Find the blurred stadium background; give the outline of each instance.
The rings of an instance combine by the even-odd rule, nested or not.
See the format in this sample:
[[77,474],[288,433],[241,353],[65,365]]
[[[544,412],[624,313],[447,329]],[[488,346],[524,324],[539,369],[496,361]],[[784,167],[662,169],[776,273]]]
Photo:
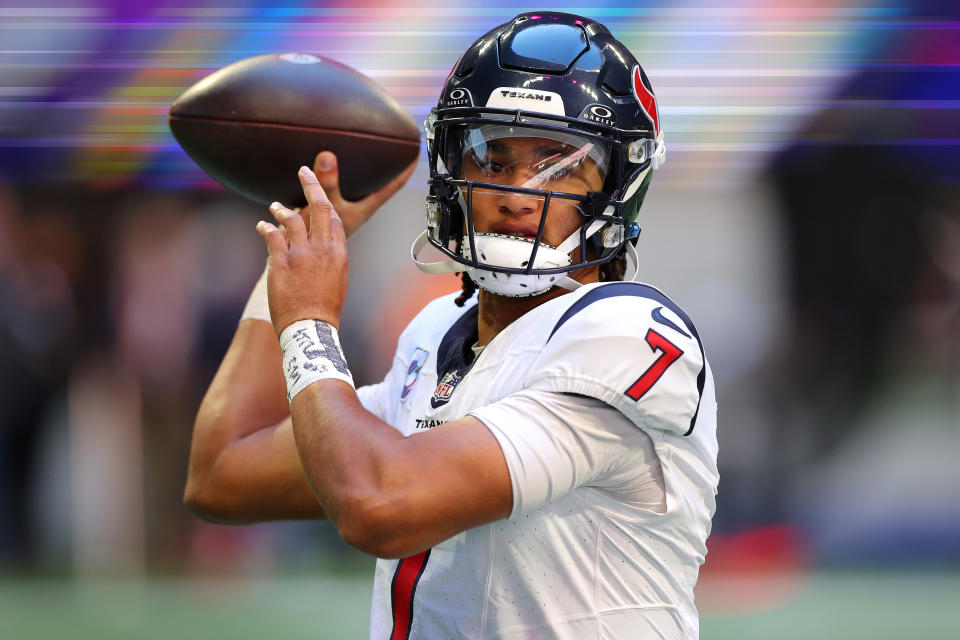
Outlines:
[[[553,7],[600,19],[635,52],[655,86],[670,153],[642,211],[642,273],[677,299],[696,319],[715,369],[720,406],[721,486],[709,556],[698,588],[703,638],[960,638],[960,164],[960,12],[955,1],[865,3],[678,0],[674,2],[553,3]],[[421,121],[460,52],[478,36],[524,9],[513,2],[282,2],[38,2],[0,1],[0,638],[365,638],[372,561],[346,548],[325,522],[226,527],[202,523],[184,510],[181,499],[193,416],[266,256],[253,224],[267,213],[218,187],[177,147],[165,123],[168,106],[186,87],[222,65],[260,53],[297,50],[333,57],[377,79]],[[351,242],[351,288],[342,335],[358,381],[373,382],[385,373],[398,332],[424,301],[459,286],[453,277],[423,276],[408,263],[408,245],[421,227],[426,174],[424,158],[412,181]]]

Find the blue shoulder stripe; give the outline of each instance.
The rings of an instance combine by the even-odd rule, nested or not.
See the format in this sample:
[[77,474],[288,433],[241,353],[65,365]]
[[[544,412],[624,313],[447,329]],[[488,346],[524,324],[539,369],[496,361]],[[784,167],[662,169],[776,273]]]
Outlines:
[[[561,326],[582,310],[595,302],[612,297],[628,296],[643,297],[657,302],[671,310],[675,315],[679,317],[690,332],[696,339],[699,347],[703,364],[697,378],[698,402],[688,430],[683,436],[687,436],[692,433],[699,412],[699,408],[705,383],[706,367],[706,362],[701,339],[691,319],[675,302],[656,289],[648,285],[634,282],[616,282],[597,287],[587,293],[569,307],[560,318],[550,334],[549,341]],[[683,333],[683,331],[669,322],[667,325]]]

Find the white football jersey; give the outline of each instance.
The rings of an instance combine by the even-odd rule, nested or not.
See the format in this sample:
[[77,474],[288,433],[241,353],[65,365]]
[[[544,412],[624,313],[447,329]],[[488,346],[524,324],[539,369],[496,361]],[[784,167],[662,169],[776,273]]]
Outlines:
[[[718,486],[715,395],[712,376],[696,329],[685,313],[659,290],[636,282],[595,283],[543,303],[503,329],[474,360],[471,349],[477,334],[477,306],[455,307],[455,293],[431,302],[402,333],[392,368],[383,382],[357,390],[364,406],[407,436],[472,413],[481,420],[510,394],[530,390],[577,394],[596,398],[618,410],[650,437],[661,465],[666,496],[666,511],[660,514],[625,501],[613,490],[586,482],[558,496],[514,509],[509,518],[465,531],[410,559],[377,561],[371,618],[371,639],[506,638],[698,638],[699,625],[692,591],[705,555]],[[512,459],[537,453],[523,446],[523,423],[489,426],[504,449],[513,483],[521,482]]]

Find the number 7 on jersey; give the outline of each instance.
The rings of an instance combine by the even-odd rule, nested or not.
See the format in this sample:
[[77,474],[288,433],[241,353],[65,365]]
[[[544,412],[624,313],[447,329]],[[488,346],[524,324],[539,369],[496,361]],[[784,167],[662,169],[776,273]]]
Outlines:
[[683,351],[660,334],[652,329],[648,329],[645,340],[654,352],[661,351],[659,356],[625,393],[635,401],[639,401],[661,377],[670,365],[683,355]]

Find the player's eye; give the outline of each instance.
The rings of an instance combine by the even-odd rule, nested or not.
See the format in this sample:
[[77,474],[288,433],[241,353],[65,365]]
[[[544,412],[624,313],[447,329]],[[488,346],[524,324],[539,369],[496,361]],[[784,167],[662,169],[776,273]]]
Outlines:
[[492,154],[488,153],[481,156],[474,154],[474,160],[477,166],[485,176],[495,176],[500,175],[506,171],[506,165],[498,161]]
[[579,172],[582,168],[582,160],[578,160],[574,162],[560,162],[550,168],[547,178],[551,180],[559,180]]

